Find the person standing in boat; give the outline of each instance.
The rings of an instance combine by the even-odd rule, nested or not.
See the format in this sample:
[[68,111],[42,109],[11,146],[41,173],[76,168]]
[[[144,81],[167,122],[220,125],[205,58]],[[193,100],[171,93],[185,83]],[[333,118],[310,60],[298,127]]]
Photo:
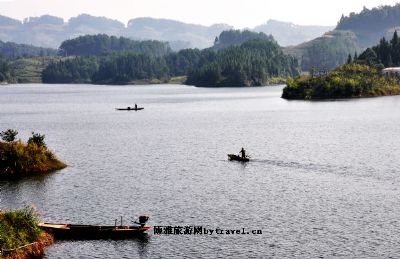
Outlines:
[[135,102],[135,110],[137,110],[137,104]]
[[246,152],[242,146],[241,152],[240,150],[239,154],[240,153],[242,158],[245,159],[246,157]]

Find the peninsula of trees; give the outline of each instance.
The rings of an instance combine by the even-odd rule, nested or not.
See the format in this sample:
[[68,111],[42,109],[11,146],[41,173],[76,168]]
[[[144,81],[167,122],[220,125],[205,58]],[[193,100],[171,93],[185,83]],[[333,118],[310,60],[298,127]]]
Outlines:
[[26,176],[50,172],[67,167],[64,163],[57,159],[55,155],[48,149],[44,140],[45,136],[37,133],[32,132],[32,135],[26,143],[16,139],[18,132],[11,129],[9,129],[0,133],[2,140],[0,143],[0,178],[14,179]]
[[367,49],[357,57],[355,54],[354,59],[349,53],[347,62],[348,64],[338,67],[326,75],[315,75],[312,71],[310,76],[299,77],[293,80],[288,80],[287,85],[283,91],[282,97],[288,99],[328,99],[341,98],[366,97],[392,95],[396,95],[400,94],[400,78],[397,76],[385,76],[381,74],[381,70],[386,67],[396,66],[400,66],[400,40],[396,30],[390,42],[383,38],[381,39],[379,44]]
[[283,90],[282,98],[289,99],[313,100],[324,99],[355,98],[394,95],[400,94],[400,85],[397,78],[387,78],[381,75],[377,68],[366,65],[357,64],[353,63],[340,66],[327,74],[328,75],[318,76],[301,77],[288,80],[287,85]]

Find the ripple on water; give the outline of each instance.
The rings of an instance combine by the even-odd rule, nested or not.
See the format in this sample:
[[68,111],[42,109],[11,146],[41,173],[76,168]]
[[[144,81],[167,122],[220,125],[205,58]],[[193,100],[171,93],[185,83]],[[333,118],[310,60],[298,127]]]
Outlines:
[[[0,182],[0,208],[11,208],[34,204],[45,221],[102,224],[113,224],[115,219],[123,216],[126,223],[140,214],[149,214],[151,225],[199,225],[210,228],[262,230],[263,235],[161,236],[151,234],[144,240],[58,242],[47,250],[46,258],[177,258],[261,258],[316,257],[385,258],[399,254],[399,204],[400,138],[395,138],[400,128],[399,97],[378,98],[339,102],[289,102],[279,98],[282,87],[242,89],[204,89],[181,86],[74,86],[20,85],[0,88],[0,129],[15,128],[20,131],[21,138],[26,139],[32,131],[45,133],[48,144],[70,167],[50,175],[25,179],[14,183]],[[225,154],[238,152],[243,145],[255,160],[247,164],[228,162]],[[132,113],[117,113],[115,107],[132,105],[134,103],[143,104],[145,111]]]

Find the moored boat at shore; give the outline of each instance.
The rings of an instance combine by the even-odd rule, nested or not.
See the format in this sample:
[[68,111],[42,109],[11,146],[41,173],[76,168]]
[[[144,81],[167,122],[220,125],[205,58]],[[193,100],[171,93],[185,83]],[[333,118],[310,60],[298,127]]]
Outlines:
[[130,226],[121,226],[113,225],[115,226],[103,225],[91,225],[69,224],[40,223],[39,227],[46,232],[54,236],[55,239],[63,240],[67,239],[72,240],[80,240],[103,239],[126,239],[144,236],[145,232],[151,229],[151,227],[146,225],[148,218],[147,216],[139,216],[139,222],[134,222],[138,225]]

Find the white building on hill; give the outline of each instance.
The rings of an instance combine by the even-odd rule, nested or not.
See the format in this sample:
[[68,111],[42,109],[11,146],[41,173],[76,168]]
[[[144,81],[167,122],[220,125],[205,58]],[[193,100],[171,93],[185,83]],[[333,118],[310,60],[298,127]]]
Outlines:
[[400,76],[400,67],[388,67],[390,68],[386,68],[381,71],[381,74],[389,77],[390,76]]

